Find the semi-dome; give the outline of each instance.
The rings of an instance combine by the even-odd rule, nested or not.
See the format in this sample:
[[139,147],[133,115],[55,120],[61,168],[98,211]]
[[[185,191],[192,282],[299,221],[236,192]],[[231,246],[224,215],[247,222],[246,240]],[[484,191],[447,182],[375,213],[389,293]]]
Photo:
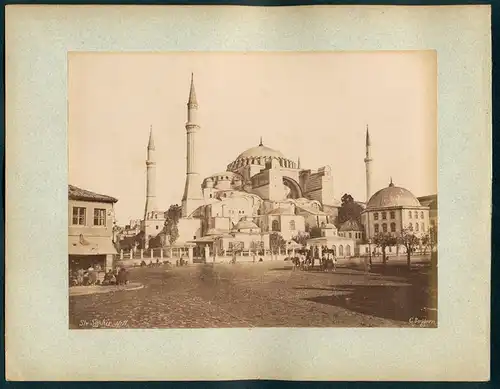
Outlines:
[[422,206],[418,200],[411,192],[404,188],[395,186],[394,185],[391,179],[389,186],[380,190],[373,195],[368,202],[366,208],[400,207],[402,206],[413,207],[418,206],[416,207]]
[[234,226],[233,230],[256,230],[256,231],[261,229],[252,221],[250,220],[241,220]]

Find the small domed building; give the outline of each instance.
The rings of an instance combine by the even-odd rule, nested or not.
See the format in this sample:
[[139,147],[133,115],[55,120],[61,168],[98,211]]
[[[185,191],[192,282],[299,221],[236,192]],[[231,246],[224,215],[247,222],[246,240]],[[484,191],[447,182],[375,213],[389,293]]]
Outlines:
[[363,238],[363,231],[364,231],[363,227],[358,221],[351,219],[346,221],[340,226],[339,231],[339,236],[345,237],[348,238],[353,239],[356,241],[361,241]]
[[419,201],[411,192],[404,188],[395,186],[391,180],[390,184],[386,187],[376,192],[369,200],[361,215],[366,238],[371,239],[376,235],[380,233],[389,233],[395,237],[399,236],[404,229],[412,230],[417,236],[426,233],[429,228],[429,207],[422,206]]

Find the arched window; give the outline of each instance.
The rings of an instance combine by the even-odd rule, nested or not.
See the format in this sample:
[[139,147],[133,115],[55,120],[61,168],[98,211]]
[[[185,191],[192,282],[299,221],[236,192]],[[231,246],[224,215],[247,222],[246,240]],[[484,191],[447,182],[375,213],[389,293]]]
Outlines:
[[378,220],[379,216],[378,213],[374,213],[374,220]]
[[343,256],[343,247],[341,244],[339,247],[339,256]]
[[417,220],[418,218],[418,211],[414,211],[414,216]]
[[421,219],[424,219],[424,213],[425,212],[421,211]]
[[279,224],[278,220],[273,220],[272,223],[272,231],[279,231]]
[[382,225],[383,232],[386,233],[387,231],[387,225],[388,224],[384,223]]
[[332,248],[333,254],[335,257],[336,253],[336,246],[333,245]]
[[396,232],[396,223],[392,222],[390,225],[391,231],[392,232]]
[[385,220],[386,220],[387,215],[386,212],[382,212],[382,219]]
[[346,245],[346,256],[350,256],[351,254],[351,250],[350,245]]
[[415,227],[415,228],[418,233],[419,229],[419,224],[417,223],[416,222]]
[[375,233],[379,233],[379,225],[378,224],[374,224],[374,229]]
[[413,231],[413,227],[412,223],[409,223],[408,228],[410,231]]
[[289,230],[293,231],[294,230],[296,229],[295,221],[293,220],[292,219],[289,223]]
[[349,232],[349,238],[352,238],[352,234],[353,233]]

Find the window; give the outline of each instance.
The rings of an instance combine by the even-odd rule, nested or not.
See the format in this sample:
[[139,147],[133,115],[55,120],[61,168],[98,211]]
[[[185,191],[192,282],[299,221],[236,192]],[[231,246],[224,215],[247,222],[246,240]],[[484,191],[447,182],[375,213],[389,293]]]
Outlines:
[[272,223],[272,231],[279,231],[279,224],[278,220],[273,220]]
[[386,220],[387,216],[387,213],[386,212],[382,212],[382,219],[385,220]]
[[424,219],[424,214],[422,210],[421,213],[421,219]]
[[421,223],[421,228],[422,232],[425,232],[425,224],[423,223]]
[[159,228],[158,224],[156,227],[156,230],[160,229]]
[[379,231],[379,226],[380,225],[376,224],[375,223],[374,228],[375,233],[378,233]]
[[86,208],[82,207],[73,207],[73,215],[72,220],[74,225],[85,225],[86,219]]
[[390,211],[390,217],[391,219],[395,219],[395,211]]
[[419,224],[417,223],[416,222],[415,227],[415,228],[418,233],[419,229]]
[[365,247],[365,253],[369,253],[369,248],[367,247]]
[[410,211],[408,211],[408,214],[409,218],[412,218],[412,212]]
[[383,223],[382,228],[384,233],[388,232],[387,231],[387,224],[385,223]]
[[353,233],[349,232],[349,238],[352,238],[352,234]]
[[396,223],[392,222],[390,225],[391,231],[392,232],[396,232]]
[[105,226],[106,224],[106,210],[104,209],[94,209],[94,225],[97,226]]
[[374,220],[378,220],[378,213],[374,213]]
[[346,256],[350,256],[351,254],[351,252],[350,245],[347,245],[346,248]]
[[296,228],[295,221],[293,220],[292,219],[289,223],[289,230],[295,230]]
[[414,216],[417,220],[418,218],[418,211],[414,211]]
[[339,247],[339,255],[342,256],[343,256],[343,247],[341,244]]
[[410,231],[413,231],[413,227],[412,223],[409,223],[408,228]]
[[392,251],[392,247],[390,245],[388,248],[389,253],[393,252]]

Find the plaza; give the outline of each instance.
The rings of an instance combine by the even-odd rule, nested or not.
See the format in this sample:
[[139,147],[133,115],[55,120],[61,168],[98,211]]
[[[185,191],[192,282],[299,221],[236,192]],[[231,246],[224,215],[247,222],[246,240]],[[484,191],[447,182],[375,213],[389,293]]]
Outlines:
[[290,261],[272,261],[256,263],[218,264],[196,264],[185,267],[156,267],[130,268],[129,281],[145,285],[142,289],[77,296],[69,296],[69,327],[75,329],[114,327],[114,323],[120,323],[125,328],[217,328],[240,327],[411,327],[423,322],[425,327],[435,327],[437,323],[436,312],[437,296],[435,275],[426,257],[414,257],[412,261],[412,271],[405,270],[403,258],[390,260],[385,269],[375,261],[371,270],[367,273],[355,262],[344,264],[334,272],[308,271],[293,270]]

